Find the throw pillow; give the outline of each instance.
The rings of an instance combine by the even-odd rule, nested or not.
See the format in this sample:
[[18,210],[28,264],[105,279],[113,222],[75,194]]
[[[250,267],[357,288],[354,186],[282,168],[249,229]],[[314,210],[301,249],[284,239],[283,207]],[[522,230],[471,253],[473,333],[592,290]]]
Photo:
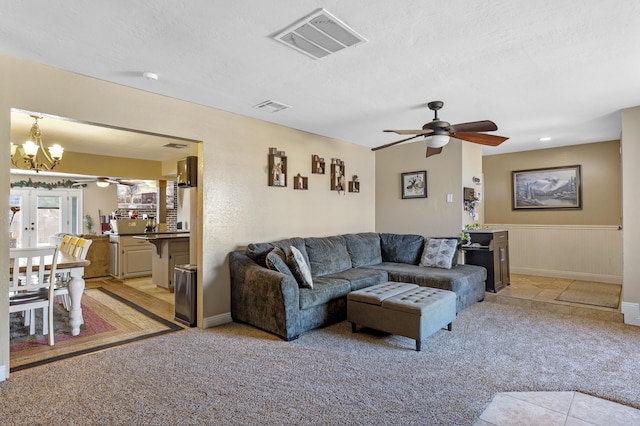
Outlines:
[[408,234],[402,234],[380,233],[381,256],[383,262],[392,262],[418,265],[424,245],[424,237],[420,235]]
[[308,288],[313,289],[313,283],[311,273],[309,267],[304,258],[301,252],[295,246],[290,246],[290,253],[287,259],[287,263],[290,268],[300,287]]
[[276,247],[267,254],[266,259],[266,264],[269,269],[277,271],[283,274],[293,276],[293,274],[290,269],[287,265],[286,260],[286,255],[284,251],[280,247]]
[[427,244],[425,244],[425,248],[420,262],[420,266],[433,267],[449,269],[453,266],[453,257],[457,255],[457,245],[458,241],[455,239],[439,239],[433,238],[428,240]]

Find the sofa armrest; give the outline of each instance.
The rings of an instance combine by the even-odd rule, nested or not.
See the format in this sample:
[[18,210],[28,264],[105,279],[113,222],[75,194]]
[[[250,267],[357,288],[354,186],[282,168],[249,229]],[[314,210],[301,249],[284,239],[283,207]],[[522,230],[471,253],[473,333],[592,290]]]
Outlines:
[[244,322],[275,334],[287,340],[293,340],[299,336],[299,318],[300,314],[299,303],[299,286],[293,277],[262,267],[248,257],[241,251],[230,252],[231,298],[231,314],[234,321]]

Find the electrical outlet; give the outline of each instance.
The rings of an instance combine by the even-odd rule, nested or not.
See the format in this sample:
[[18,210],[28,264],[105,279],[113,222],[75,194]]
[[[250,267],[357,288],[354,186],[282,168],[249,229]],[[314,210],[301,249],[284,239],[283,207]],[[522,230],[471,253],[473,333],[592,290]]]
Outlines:
[[453,201],[453,194],[447,194],[446,199],[448,203],[452,203]]

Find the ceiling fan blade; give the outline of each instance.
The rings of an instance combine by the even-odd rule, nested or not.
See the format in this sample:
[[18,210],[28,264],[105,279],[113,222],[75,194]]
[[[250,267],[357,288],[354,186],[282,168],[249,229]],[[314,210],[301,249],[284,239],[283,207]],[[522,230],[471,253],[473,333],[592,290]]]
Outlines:
[[434,155],[440,154],[442,151],[443,147],[438,148],[434,148],[428,147],[427,146],[426,155],[427,158]]
[[399,144],[403,142],[408,141],[412,139],[416,138],[423,135],[417,135],[401,140],[390,143],[380,146],[372,148],[372,151],[374,151],[392,146]]
[[452,125],[449,127],[450,132],[481,132],[494,131],[498,130],[497,125],[493,122],[489,120],[483,120],[485,121],[480,121],[463,123]]
[[451,132],[450,136],[461,140],[489,146],[498,146],[498,145],[510,138],[496,135],[487,134],[481,133],[469,133],[465,132],[461,133],[455,133]]
[[422,129],[418,130],[383,130],[383,132],[391,132],[402,135],[406,134],[425,135],[430,133],[433,131],[430,129],[426,130]]

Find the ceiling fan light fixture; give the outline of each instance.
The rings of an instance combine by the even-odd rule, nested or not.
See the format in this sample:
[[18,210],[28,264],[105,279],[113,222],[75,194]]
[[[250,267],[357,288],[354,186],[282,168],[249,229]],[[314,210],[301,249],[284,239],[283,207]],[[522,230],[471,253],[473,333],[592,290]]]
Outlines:
[[444,146],[448,143],[450,139],[449,135],[445,134],[434,134],[434,135],[427,136],[425,140],[427,141],[427,146],[433,148],[440,148]]
[[99,179],[96,181],[96,185],[99,187],[104,188],[109,186],[111,184],[105,179]]

